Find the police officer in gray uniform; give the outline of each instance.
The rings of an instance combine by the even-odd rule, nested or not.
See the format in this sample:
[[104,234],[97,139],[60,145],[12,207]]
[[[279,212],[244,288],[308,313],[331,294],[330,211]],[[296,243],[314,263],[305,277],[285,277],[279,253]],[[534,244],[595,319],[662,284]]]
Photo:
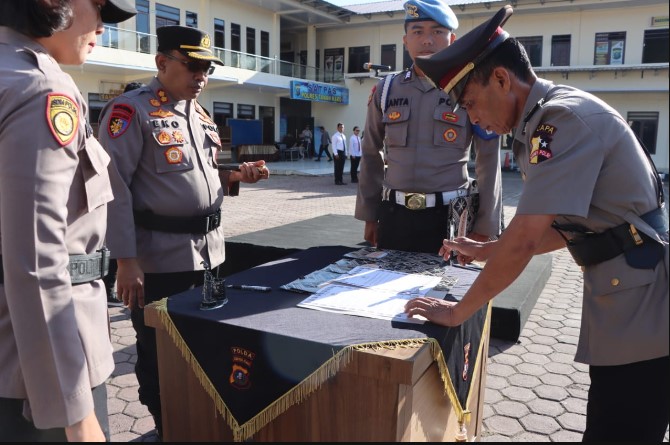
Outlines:
[[221,208],[224,194],[235,195],[239,192],[239,181],[252,183],[269,176],[264,160],[240,164],[240,171],[218,172],[215,155],[221,147],[217,126],[197,100],[216,64],[223,64],[212,52],[209,34],[193,28],[178,25],[158,28],[157,76],[146,86],[123,94],[106,105],[101,114],[100,141],[109,153],[123,181],[114,190],[115,201],[110,205],[107,242],[113,257],[117,259],[117,294],[131,310],[131,318],[137,334],[137,361],[135,369],[139,384],[139,399],[153,415],[159,437],[162,430],[155,333],[153,328],[145,326],[143,309],[146,304],[203,284],[205,266],[216,269],[225,259]]
[[66,441],[103,441],[109,439],[105,382],[114,369],[113,351],[109,336],[105,287],[102,280],[108,256],[104,247],[107,205],[113,198],[110,180],[119,180],[110,175],[108,155],[95,139],[87,118],[87,105],[72,78],[61,70],[59,64],[81,65],[94,47],[104,23],[119,23],[136,14],[130,1],[110,0],[106,2],[21,0],[0,2],[0,151],[3,161],[0,168],[0,442]]
[[661,180],[649,155],[623,117],[603,101],[583,91],[537,78],[521,44],[501,28],[513,11],[509,5],[443,51],[418,62],[426,74],[452,97],[452,102],[466,109],[471,121],[500,134],[514,131],[513,149],[525,181],[514,218],[498,241],[481,244],[465,238],[443,243],[443,254],[455,249],[478,259],[488,259],[487,265],[461,301],[456,304],[428,298],[412,299],[405,308],[410,315],[420,314],[437,323],[455,327],[516,279],[533,255],[567,247],[584,272],[584,296],[580,334],[575,360],[589,365],[590,383],[584,441],[663,441],[670,415],[669,342],[668,216]]
[[[367,241],[380,248],[437,253],[444,238],[448,237],[452,208],[448,205],[452,199],[466,196],[469,192],[468,163],[471,148],[476,152],[476,173],[479,192],[479,210],[470,235],[476,239],[485,240],[498,236],[501,229],[502,210],[500,166],[497,135],[486,132],[471,124],[464,111],[452,111],[448,95],[432,85],[416,64],[403,72],[379,81],[370,94],[364,135],[355,217],[366,222],[364,236]],[[405,28],[404,45],[412,58],[437,52],[452,43],[456,37],[454,31],[458,26],[457,18],[444,0],[411,0],[405,3]]]

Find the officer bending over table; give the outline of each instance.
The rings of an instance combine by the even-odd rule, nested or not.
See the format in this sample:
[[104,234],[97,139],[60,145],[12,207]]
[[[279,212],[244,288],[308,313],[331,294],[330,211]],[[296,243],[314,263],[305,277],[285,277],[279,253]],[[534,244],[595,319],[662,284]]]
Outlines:
[[146,304],[203,284],[205,263],[215,270],[225,259],[221,205],[225,194],[238,195],[240,181],[249,183],[268,178],[269,172],[263,160],[240,164],[240,171],[218,171],[215,156],[221,146],[217,126],[197,100],[214,69],[213,64],[224,64],[212,53],[210,35],[194,28],[179,26],[168,26],[157,29],[158,52],[155,58],[158,74],[147,86],[123,94],[106,105],[100,117],[100,142],[110,154],[123,182],[113,184],[114,198],[109,211],[108,245],[118,264],[117,281],[117,294],[130,309],[133,326],[137,333],[137,361],[135,369],[139,384],[139,398],[154,417],[158,435],[162,434],[161,414],[155,332],[153,328],[145,326],[143,309]]
[[465,109],[473,123],[502,135],[514,130],[514,152],[525,182],[516,213],[500,240],[481,243],[467,238],[443,242],[441,253],[447,256],[452,249],[487,262],[480,275],[459,303],[429,298],[412,299],[406,304],[406,312],[449,327],[459,325],[516,279],[534,255],[567,247],[584,272],[584,296],[581,327],[575,360],[589,365],[590,383],[584,441],[663,441],[670,415],[668,269],[668,220],[661,181],[650,157],[624,118],[616,110],[592,95],[569,86],[556,85],[535,75],[522,45],[501,28],[513,11],[508,5],[488,21],[472,30],[445,50],[416,62],[431,80],[451,96],[453,104]]

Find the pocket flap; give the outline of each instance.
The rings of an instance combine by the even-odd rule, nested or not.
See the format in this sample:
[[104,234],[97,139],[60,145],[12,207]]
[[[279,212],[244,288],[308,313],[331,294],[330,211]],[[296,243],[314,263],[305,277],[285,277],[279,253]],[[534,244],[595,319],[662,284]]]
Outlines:
[[584,275],[585,288],[591,292],[595,296],[605,295],[647,285],[654,281],[656,277],[655,269],[632,269],[626,262],[623,254],[609,260],[586,268]]

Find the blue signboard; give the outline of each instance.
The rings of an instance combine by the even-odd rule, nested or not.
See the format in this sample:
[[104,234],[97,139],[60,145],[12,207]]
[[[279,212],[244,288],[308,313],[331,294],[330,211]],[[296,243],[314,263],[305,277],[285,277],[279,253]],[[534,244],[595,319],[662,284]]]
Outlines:
[[346,105],[349,101],[349,92],[348,88],[332,85],[306,81],[299,81],[293,80],[291,83],[291,91],[290,95],[291,99],[305,100],[317,102],[324,102],[342,104]]

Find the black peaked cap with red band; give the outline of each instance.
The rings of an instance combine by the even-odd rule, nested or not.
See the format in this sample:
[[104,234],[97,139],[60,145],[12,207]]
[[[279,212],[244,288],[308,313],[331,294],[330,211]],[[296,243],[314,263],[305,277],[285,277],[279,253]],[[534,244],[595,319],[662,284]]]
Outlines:
[[467,74],[496,47],[508,38],[508,34],[501,28],[513,12],[512,6],[507,5],[502,8],[488,21],[479,25],[453,42],[449,47],[429,56],[420,56],[416,58],[415,63],[436,86],[449,94],[454,87],[462,91],[468,78]]

